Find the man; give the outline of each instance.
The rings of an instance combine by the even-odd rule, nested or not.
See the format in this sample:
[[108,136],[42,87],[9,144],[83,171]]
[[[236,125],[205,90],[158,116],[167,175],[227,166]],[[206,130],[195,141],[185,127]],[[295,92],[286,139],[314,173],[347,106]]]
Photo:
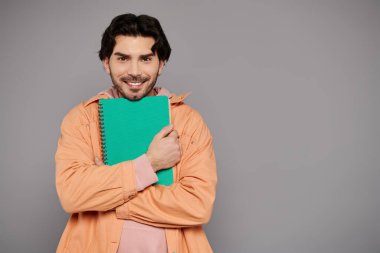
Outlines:
[[[132,14],[124,14],[114,18],[103,35],[99,56],[106,71],[111,77],[113,87],[76,106],[67,114],[62,123],[56,156],[56,187],[60,201],[65,211],[71,214],[58,246],[57,252],[79,252],[132,253],[139,252],[160,253],[213,252],[201,226],[210,220],[215,196],[217,178],[215,160],[211,135],[200,114],[184,103],[185,95],[177,96],[162,88],[154,87],[158,76],[162,73],[171,51],[169,44],[158,20],[146,15],[136,16]],[[131,100],[138,100],[146,96],[165,95],[170,98],[171,114],[171,125],[163,128],[153,139],[146,153],[135,159],[110,166],[104,165],[101,160],[102,155],[99,129],[98,100],[122,97]],[[170,186],[152,185],[158,180],[155,172],[172,166],[174,183]]]

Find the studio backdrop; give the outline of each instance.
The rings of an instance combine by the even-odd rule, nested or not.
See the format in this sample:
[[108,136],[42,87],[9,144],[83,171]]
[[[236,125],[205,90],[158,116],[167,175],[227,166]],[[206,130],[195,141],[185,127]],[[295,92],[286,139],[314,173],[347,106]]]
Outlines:
[[112,86],[109,77],[104,71],[97,55],[102,33],[116,15],[128,12],[151,15],[159,19],[172,47],[172,55],[157,84],[175,93],[193,92],[185,102],[200,112],[213,134],[218,173],[217,197],[211,222],[204,226],[214,251],[218,253],[244,252],[271,253],[380,253],[380,132],[379,105],[380,89],[380,0],[291,0],[217,1],[205,0],[183,1],[166,0],[56,1],[39,0],[31,1],[1,0],[0,8],[0,251],[8,253],[24,252],[47,253],[55,251],[68,217],[60,205],[55,188],[55,154],[62,119],[73,106]]

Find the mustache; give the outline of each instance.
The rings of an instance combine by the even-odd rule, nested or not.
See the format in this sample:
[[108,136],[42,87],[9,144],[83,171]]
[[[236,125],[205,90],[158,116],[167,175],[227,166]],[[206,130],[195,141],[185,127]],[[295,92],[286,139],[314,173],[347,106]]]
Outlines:
[[146,76],[143,76],[139,75],[135,76],[129,75],[130,76],[123,77],[122,76],[121,81],[129,83],[132,82],[137,82],[141,83],[149,80],[150,78]]

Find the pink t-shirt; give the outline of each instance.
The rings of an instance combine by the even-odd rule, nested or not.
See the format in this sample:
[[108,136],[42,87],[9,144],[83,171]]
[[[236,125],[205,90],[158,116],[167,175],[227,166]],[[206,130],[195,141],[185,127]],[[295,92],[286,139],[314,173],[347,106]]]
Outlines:
[[[119,246],[117,253],[139,253],[143,252],[156,253],[167,253],[167,247],[165,233],[164,229],[151,226],[143,224],[130,220],[125,220],[123,227],[121,238]],[[148,159],[145,154],[141,156],[134,160],[135,165],[136,175],[137,190],[140,191],[144,189],[150,185],[158,181],[157,175],[154,172]]]
[[[125,220],[117,253],[139,253],[143,252],[156,253],[167,253],[167,246],[165,232],[164,228],[159,228],[143,224],[130,220]],[[145,153],[134,160],[137,191],[142,191],[147,187],[157,182],[158,180],[157,176],[152,167]],[[102,93],[106,94],[111,98],[119,98],[120,96],[116,89],[112,88]],[[170,92],[163,88],[155,88],[156,95],[164,95],[169,96]]]

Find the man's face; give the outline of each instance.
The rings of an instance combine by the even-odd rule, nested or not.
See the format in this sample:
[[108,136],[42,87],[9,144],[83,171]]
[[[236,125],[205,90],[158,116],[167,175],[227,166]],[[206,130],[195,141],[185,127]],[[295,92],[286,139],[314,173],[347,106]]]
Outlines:
[[164,62],[160,61],[156,53],[153,53],[151,49],[155,42],[154,38],[137,36],[137,37],[119,35],[115,37],[116,44],[115,45],[111,56],[102,61],[106,71],[111,77],[114,86],[122,95],[124,97],[130,100],[138,100],[146,96],[154,95],[153,88],[156,82],[158,75],[160,75],[164,66]]

